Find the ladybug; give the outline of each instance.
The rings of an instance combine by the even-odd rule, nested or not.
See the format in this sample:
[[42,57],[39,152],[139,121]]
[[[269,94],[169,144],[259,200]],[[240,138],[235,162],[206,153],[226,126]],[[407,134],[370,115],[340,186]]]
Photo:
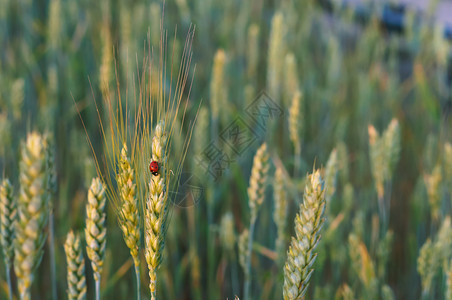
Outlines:
[[154,176],[158,176],[159,172],[159,165],[157,161],[152,161],[149,166],[150,171]]

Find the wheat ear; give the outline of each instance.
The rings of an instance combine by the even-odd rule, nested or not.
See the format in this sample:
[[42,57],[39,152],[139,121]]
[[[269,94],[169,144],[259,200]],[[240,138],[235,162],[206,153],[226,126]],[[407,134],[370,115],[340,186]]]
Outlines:
[[14,266],[16,275],[18,279],[18,287],[21,299],[27,300],[31,298],[30,290],[35,272],[41,261],[46,238],[45,227],[47,223],[49,214],[49,207],[47,191],[46,156],[46,150],[47,144],[43,137],[34,131],[28,135],[26,142],[22,147],[20,167],[20,189],[18,205],[18,222],[16,223],[15,256]]
[[0,187],[0,239],[3,252],[4,259],[6,267],[6,274],[8,286],[9,299],[13,300],[13,294],[11,282],[11,267],[13,266],[14,254],[14,247],[13,243],[15,238],[15,229],[17,217],[16,203],[13,198],[13,189],[8,179],[4,179]]
[[288,205],[287,194],[285,184],[285,180],[283,172],[281,168],[277,167],[275,172],[273,185],[274,189],[274,207],[273,218],[277,228],[276,251],[278,255],[278,262],[284,263],[283,260],[286,244],[285,234],[285,230],[287,223],[287,211]]
[[248,190],[248,196],[250,211],[250,223],[247,254],[246,261],[244,295],[244,299],[250,299],[251,269],[251,260],[254,229],[257,217],[258,210],[264,201],[266,184],[269,167],[269,156],[267,150],[267,146],[264,142],[258,149],[254,158]]
[[79,300],[86,299],[86,293],[87,291],[85,273],[85,263],[82,250],[82,246],[80,238],[78,234],[74,234],[72,230],[68,234],[64,247],[66,255],[67,267],[68,299],[73,300]]
[[440,263],[439,259],[438,247],[437,249],[436,244],[429,239],[423,244],[420,250],[417,262],[417,269],[421,277],[422,293],[423,298],[429,298],[431,288]]
[[268,59],[267,76],[267,84],[270,96],[276,99],[280,98],[281,86],[281,81],[283,77],[283,69],[284,65],[282,62],[282,58],[284,57],[285,51],[284,37],[286,30],[284,22],[284,15],[280,12],[276,12],[272,18],[271,29],[269,39]]
[[136,196],[136,192],[135,173],[131,165],[128,156],[127,147],[124,143],[121,153],[119,164],[119,173],[118,171],[117,181],[122,205],[120,210],[119,219],[120,228],[122,229],[125,242],[129,249],[134,262],[137,282],[137,297],[140,298],[140,271],[139,267],[140,263],[139,256],[140,232],[138,204]]
[[149,270],[151,299],[156,299],[157,271],[161,262],[164,245],[168,208],[166,188],[166,170],[164,169],[166,161],[166,147],[167,137],[164,128],[164,123],[160,122],[156,127],[154,132],[154,136],[152,140],[152,160],[159,162],[160,170],[158,175],[152,175],[149,184],[149,195],[146,203],[145,238],[145,257]]
[[93,178],[91,185],[88,192],[88,202],[86,206],[86,218],[85,237],[87,245],[86,248],[87,254],[90,260],[96,285],[96,299],[100,300],[100,281],[106,245],[106,226],[105,222],[106,218],[105,208],[106,204],[105,190],[100,179],[98,178]]
[[283,295],[284,299],[302,299],[307,289],[313,270],[313,265],[318,254],[314,252],[320,239],[320,231],[324,222],[325,198],[325,191],[322,179],[319,170],[315,170],[312,174],[308,176],[303,198],[303,202],[300,206],[300,210],[295,219],[295,237],[292,237],[291,244],[287,254],[287,258],[284,270],[284,280]]
[[295,162],[294,163],[294,173],[295,177],[298,176],[298,173],[301,167],[301,151],[302,143],[301,139],[302,133],[303,128],[302,127],[304,115],[303,106],[303,97],[302,93],[298,90],[296,90],[292,98],[291,107],[290,105],[288,122],[289,124],[289,135],[294,147]]

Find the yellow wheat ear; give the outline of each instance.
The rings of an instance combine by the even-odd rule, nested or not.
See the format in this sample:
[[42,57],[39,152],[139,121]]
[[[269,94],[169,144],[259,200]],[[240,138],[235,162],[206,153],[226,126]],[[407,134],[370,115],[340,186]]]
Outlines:
[[88,201],[86,207],[86,212],[87,216],[86,218],[85,237],[87,245],[86,249],[88,257],[90,259],[96,285],[96,299],[100,299],[100,280],[105,252],[106,244],[106,226],[105,222],[106,218],[105,208],[106,204],[105,190],[100,179],[95,177],[92,181],[88,194]]
[[81,239],[80,240],[79,234],[75,234],[72,230],[68,234],[64,247],[66,255],[67,265],[68,299],[75,300],[81,300],[86,298],[87,286],[86,288],[85,267],[85,261],[83,255]]
[[117,180],[120,198],[121,198],[121,204],[119,218],[120,227],[123,231],[124,239],[130,251],[130,253],[134,261],[135,267],[139,267],[139,255],[140,233],[140,222],[138,201],[136,197],[136,190],[135,173],[131,165],[126,144],[124,144],[121,153],[119,164],[119,171],[117,176]]
[[49,198],[47,194],[48,176],[46,172],[47,160],[47,141],[39,134],[34,132],[29,134],[21,152],[22,156],[20,164],[20,191],[18,201],[18,220],[16,224],[15,255],[14,267],[16,275],[18,279],[18,286],[21,299],[29,300],[31,296],[30,291],[36,269],[40,264],[44,250],[43,250],[46,238],[46,232],[45,228],[47,224],[49,215]]
[[165,167],[166,161],[166,150],[167,136],[165,131],[164,122],[160,122],[156,127],[154,132],[154,136],[152,140],[152,160],[161,163],[162,167],[158,175],[152,175],[149,183],[148,198],[146,202],[145,221],[145,255],[149,270],[151,299],[156,299],[157,275],[157,270],[160,265],[162,257],[164,245],[167,222],[168,210],[168,197],[166,189],[168,185]]

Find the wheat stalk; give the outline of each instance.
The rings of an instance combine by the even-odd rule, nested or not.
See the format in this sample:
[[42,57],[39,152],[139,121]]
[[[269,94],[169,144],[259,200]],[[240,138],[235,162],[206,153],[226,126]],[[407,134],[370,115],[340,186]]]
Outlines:
[[302,299],[306,292],[313,269],[312,267],[318,254],[314,252],[320,240],[320,231],[324,222],[325,198],[325,191],[322,179],[319,170],[316,170],[308,176],[303,197],[303,202],[300,206],[300,210],[295,219],[295,237],[292,237],[291,244],[287,254],[287,258],[284,270],[284,280],[283,295],[284,299]]
[[22,148],[22,158],[20,164],[20,189],[18,205],[18,222],[16,223],[15,258],[14,266],[16,275],[18,279],[18,286],[21,299],[31,299],[30,290],[33,280],[35,272],[41,261],[46,238],[45,227],[48,221],[49,211],[49,198],[47,194],[48,177],[46,173],[46,167],[47,163],[46,158],[47,144],[44,138],[36,132],[28,134],[26,142]]
[[13,189],[8,179],[4,179],[0,187],[0,240],[3,251],[4,261],[5,261],[7,282],[8,286],[9,298],[12,300],[13,298],[13,294],[11,282],[11,267],[13,266],[14,256],[14,250],[15,228],[17,220],[17,216],[16,203],[13,197]]
[[106,245],[106,226],[105,222],[106,216],[105,209],[106,203],[105,190],[100,179],[98,178],[93,178],[88,193],[88,201],[86,207],[86,218],[85,237],[87,245],[86,248],[87,254],[90,260],[96,285],[96,299],[100,300],[100,281]]
[[159,163],[160,170],[158,175],[152,175],[149,184],[149,195],[146,203],[145,238],[145,257],[149,270],[151,299],[156,299],[157,275],[157,271],[161,262],[164,246],[165,235],[167,226],[168,206],[168,196],[166,190],[168,184],[167,180],[165,167],[166,163],[166,151],[167,137],[164,126],[164,122],[162,121],[155,127],[154,136],[152,140],[152,160]]
[[80,238],[78,234],[76,234],[71,230],[68,234],[64,247],[66,255],[67,265],[68,298],[72,300],[79,300],[86,299],[86,293],[87,291],[85,273],[85,263],[82,250],[82,246]]

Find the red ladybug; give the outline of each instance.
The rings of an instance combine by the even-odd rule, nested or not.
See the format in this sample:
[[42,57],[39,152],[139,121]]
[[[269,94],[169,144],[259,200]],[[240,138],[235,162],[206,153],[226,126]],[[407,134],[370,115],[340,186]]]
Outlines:
[[152,161],[149,166],[150,171],[154,176],[158,176],[159,172],[159,165],[157,161]]

